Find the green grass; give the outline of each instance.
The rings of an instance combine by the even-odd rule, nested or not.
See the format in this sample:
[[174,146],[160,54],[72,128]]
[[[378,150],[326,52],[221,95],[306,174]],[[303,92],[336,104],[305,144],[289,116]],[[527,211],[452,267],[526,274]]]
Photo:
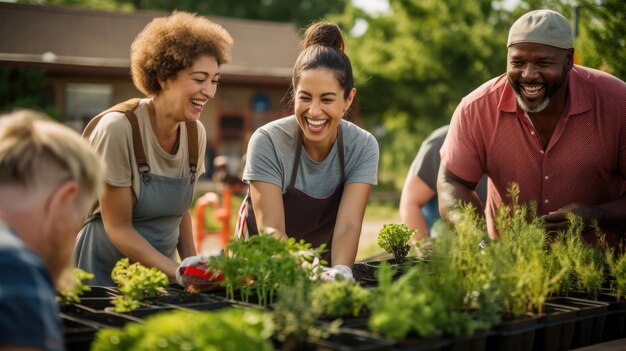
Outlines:
[[370,200],[367,205],[364,217],[365,221],[369,220],[374,221],[386,221],[389,223],[395,223],[400,221],[400,217],[398,208],[398,204],[388,202],[384,202],[380,201]]

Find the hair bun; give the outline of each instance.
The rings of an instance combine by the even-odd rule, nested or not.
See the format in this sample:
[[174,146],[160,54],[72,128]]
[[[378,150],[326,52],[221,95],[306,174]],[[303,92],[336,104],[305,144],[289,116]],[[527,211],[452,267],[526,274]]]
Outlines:
[[336,48],[343,52],[345,47],[344,40],[340,28],[334,23],[322,21],[324,22],[317,22],[310,25],[306,30],[302,44],[302,50],[312,46],[328,46]]

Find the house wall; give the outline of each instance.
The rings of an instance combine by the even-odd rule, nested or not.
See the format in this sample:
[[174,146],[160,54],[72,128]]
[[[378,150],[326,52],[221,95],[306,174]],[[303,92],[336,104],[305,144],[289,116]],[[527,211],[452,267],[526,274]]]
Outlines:
[[[288,107],[289,102],[286,96],[289,81],[285,80],[285,86],[254,84],[222,83],[219,87],[215,98],[206,104],[200,118],[207,132],[207,164],[217,155],[227,155],[231,171],[238,171],[242,166],[241,162],[242,156],[246,151],[248,139],[256,128],[272,120],[289,115],[290,111]],[[94,116],[102,110],[92,112],[82,120],[72,120],[67,117],[67,88],[69,84],[97,84],[112,86],[112,94],[108,106],[131,98],[144,96],[134,86],[128,76],[114,76],[110,77],[100,76],[90,77],[86,75],[74,75],[62,73],[50,73],[49,79],[54,105],[58,108],[65,123],[79,132],[83,130],[90,117]],[[262,99],[264,103],[260,109],[258,103],[259,95],[264,95],[267,99]]]

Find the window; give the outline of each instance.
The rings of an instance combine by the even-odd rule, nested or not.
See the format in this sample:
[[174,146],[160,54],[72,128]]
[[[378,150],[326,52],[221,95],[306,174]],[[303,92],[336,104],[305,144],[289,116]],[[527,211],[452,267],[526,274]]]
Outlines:
[[72,127],[81,131],[91,118],[110,107],[112,103],[113,89],[112,85],[106,84],[70,83],[66,87],[66,107],[65,116],[68,124]]

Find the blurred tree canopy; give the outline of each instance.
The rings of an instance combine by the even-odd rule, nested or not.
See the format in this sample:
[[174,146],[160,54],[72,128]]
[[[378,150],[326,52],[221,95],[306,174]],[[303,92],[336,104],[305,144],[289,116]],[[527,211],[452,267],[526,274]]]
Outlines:
[[347,37],[347,53],[352,61],[358,91],[357,98],[362,124],[379,139],[381,150],[379,181],[383,188],[401,190],[408,168],[425,136],[437,127],[448,123],[455,108],[463,97],[486,81],[506,71],[506,41],[510,25],[522,14],[531,10],[549,8],[560,12],[570,20],[577,33],[575,44],[577,63],[606,71],[626,81],[626,0],[519,0],[512,9],[504,8],[504,0],[389,0],[391,12],[372,15],[354,7],[349,0],[330,1],[324,0],[246,0],[228,1],[204,0],[17,0],[27,2],[81,6],[106,9],[171,11],[175,8],[205,15],[292,22],[301,27],[316,19],[327,18],[340,24]]
[[208,16],[218,16],[284,22],[291,22],[299,26],[304,26],[313,21],[329,15],[342,13],[348,0],[245,0],[228,1],[220,0],[161,0],[157,1],[151,0],[45,0],[46,4],[65,5],[74,5],[106,9],[116,9],[155,10],[169,12],[176,9]]
[[358,22],[367,22],[367,29],[362,35],[350,37],[346,50],[353,63],[361,115],[370,130],[375,132],[381,148],[381,158],[379,170],[379,183],[397,189],[401,188],[407,170],[424,137],[437,127],[447,123],[461,98],[487,80],[504,72],[506,63],[506,39],[509,20],[506,12],[497,6],[501,1],[481,0],[472,1],[460,0],[390,0],[391,13],[371,16],[351,7],[338,20],[344,28],[353,28]]

